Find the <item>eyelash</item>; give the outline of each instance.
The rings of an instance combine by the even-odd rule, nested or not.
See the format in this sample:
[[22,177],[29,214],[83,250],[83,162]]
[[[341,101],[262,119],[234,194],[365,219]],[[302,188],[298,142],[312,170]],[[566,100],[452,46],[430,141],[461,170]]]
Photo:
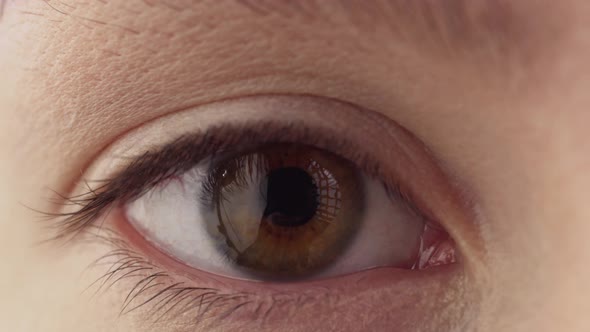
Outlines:
[[77,211],[62,213],[43,213],[49,218],[58,219],[55,239],[73,238],[102,216],[104,211],[117,202],[126,203],[145,193],[155,186],[188,170],[206,158],[218,159],[230,154],[237,154],[251,150],[263,144],[276,143],[289,143],[306,144],[328,150],[352,161],[369,176],[388,179],[381,181],[388,195],[403,202],[409,210],[426,220],[432,220],[419,209],[410,195],[400,183],[383,172],[378,161],[359,152],[363,150],[347,140],[335,140],[333,135],[313,131],[304,124],[296,123],[285,126],[270,122],[262,122],[255,125],[239,126],[229,125],[212,128],[201,134],[182,136],[162,148],[149,151],[138,157],[126,158],[132,160],[124,170],[110,179],[91,181],[100,184],[97,188],[92,188],[89,181],[83,180],[87,191],[81,194],[68,197],[55,192],[58,198],[54,202],[66,206],[76,206],[80,207]]
[[194,310],[194,322],[188,322],[193,328],[195,323],[199,323],[215,303],[221,302],[225,305],[221,313],[210,317],[217,318],[214,323],[228,316],[237,310],[255,302],[251,298],[253,294],[241,293],[224,293],[219,289],[207,287],[197,287],[185,286],[185,282],[178,282],[168,273],[132,249],[121,239],[119,234],[111,230],[101,230],[102,235],[94,234],[97,238],[114,244],[117,249],[113,250],[102,256],[89,265],[89,269],[104,265],[109,266],[108,270],[91,284],[86,290],[96,287],[95,294],[108,289],[118,282],[128,278],[137,278],[126,295],[121,306],[120,315],[124,315],[151,304],[149,315],[154,319],[150,322],[155,325],[168,319],[176,322],[176,318]]
[[[54,224],[57,229],[52,240],[73,240],[84,234],[91,234],[114,245],[115,249],[95,262],[91,266],[110,264],[108,271],[92,284],[98,288],[96,292],[112,287],[117,282],[134,277],[138,278],[123,302],[121,315],[152,303],[154,307],[152,316],[159,312],[163,313],[154,320],[155,324],[165,316],[173,317],[175,313],[182,314],[194,309],[199,321],[212,304],[222,302],[227,304],[227,308],[215,317],[224,317],[240,309],[256,305],[252,311],[254,315],[268,316],[274,305],[274,295],[270,304],[252,299],[253,294],[237,293],[223,293],[220,289],[191,287],[184,286],[144,255],[137,253],[119,232],[102,227],[111,210],[140,196],[154,187],[188,170],[206,158],[214,160],[241,153],[269,143],[294,143],[310,145],[338,154],[354,163],[369,176],[387,180],[382,181],[388,195],[406,205],[408,209],[425,220],[431,220],[419,209],[403,186],[390,175],[384,173],[378,161],[370,156],[362,153],[363,149],[350,141],[333,138],[341,136],[325,130],[316,130],[303,123],[292,123],[284,126],[273,122],[259,122],[255,124],[225,125],[214,127],[202,133],[182,136],[161,148],[153,149],[139,156],[125,159],[130,161],[122,171],[109,179],[82,183],[87,187],[84,193],[70,197],[58,194],[56,203],[78,209],[74,212],[44,213],[49,219],[56,219]],[[284,296],[282,301],[289,301],[290,296]],[[301,299],[301,293],[294,297]],[[91,184],[99,184],[95,189]],[[268,309],[259,309],[268,305]]]
[[135,278],[123,300],[119,315],[125,315],[147,306],[152,306],[146,313],[151,318],[148,322],[153,327],[159,324],[168,328],[171,322],[178,326],[186,323],[187,330],[194,330],[197,326],[206,328],[210,326],[218,326],[228,317],[237,312],[247,310],[249,320],[264,322],[276,308],[290,303],[295,300],[299,301],[310,294],[298,294],[294,296],[277,293],[267,298],[261,297],[251,293],[234,291],[227,292],[211,287],[197,287],[187,286],[185,282],[176,282],[175,277],[133,250],[127,244],[116,231],[103,229],[98,233],[93,234],[95,240],[105,241],[110,243],[117,248],[102,256],[89,265],[87,269],[107,265],[109,269],[85,289],[85,293],[95,287],[93,296],[112,287],[117,283],[130,278]]

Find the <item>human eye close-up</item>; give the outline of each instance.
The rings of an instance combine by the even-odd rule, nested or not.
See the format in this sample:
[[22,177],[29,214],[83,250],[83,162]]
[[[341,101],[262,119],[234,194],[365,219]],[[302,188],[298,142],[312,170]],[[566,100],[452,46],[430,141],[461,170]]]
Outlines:
[[109,1],[0,0],[0,246],[2,254],[0,321],[1,331],[391,331],[395,332],[588,331],[590,322],[586,320],[590,250],[585,234],[589,233],[590,159],[586,151],[589,98],[590,6],[582,1],[373,1],[193,0]]
[[[348,296],[352,286],[357,296],[374,288],[365,278],[397,288],[404,282],[401,294],[420,291],[448,280],[458,281],[461,277],[454,241],[445,229],[444,212],[460,216],[453,201],[456,194],[427,150],[409,133],[379,116],[343,103],[306,96],[264,96],[215,103],[157,120],[129,133],[104,151],[71,196],[62,196],[63,212],[46,216],[58,228],[55,241],[69,241],[79,236],[93,242],[96,238],[115,244],[114,249],[94,262],[92,268],[111,264],[107,272],[98,278],[91,288],[113,287],[121,281],[131,287],[123,304],[122,313],[146,307],[154,324],[183,315],[183,324],[203,324],[203,316],[213,323],[221,318],[254,321],[263,319],[272,324],[280,324],[288,310],[307,310],[299,304],[302,300],[318,305],[336,296]],[[349,127],[346,121],[333,121],[332,112],[351,119],[358,127]],[[392,143],[385,151],[376,143],[384,138]],[[239,120],[227,120],[232,112],[243,115]],[[399,316],[397,324],[416,324]],[[345,126],[348,135],[341,135],[339,126]],[[203,121],[187,121],[192,117],[208,119]],[[286,124],[283,119],[289,114],[294,114]],[[371,133],[364,132],[366,127],[375,128]],[[388,276],[399,281],[386,282]]]

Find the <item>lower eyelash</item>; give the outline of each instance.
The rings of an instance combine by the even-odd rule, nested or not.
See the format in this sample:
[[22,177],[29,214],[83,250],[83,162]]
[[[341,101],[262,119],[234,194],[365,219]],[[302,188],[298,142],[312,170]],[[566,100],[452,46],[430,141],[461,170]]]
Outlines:
[[151,262],[133,249],[113,229],[94,226],[84,231],[90,243],[94,242],[105,243],[114,248],[91,263],[85,270],[107,269],[83,291],[92,293],[92,297],[111,290],[119,284],[125,284],[129,289],[122,298],[119,316],[141,312],[142,320],[153,327],[175,325],[190,331],[200,328],[218,327],[228,323],[227,319],[235,315],[245,318],[252,327],[257,324],[262,328],[273,312],[303,302],[330,295],[323,292],[313,292],[322,294],[288,293],[277,292],[268,295],[264,295],[206,287],[189,286],[190,282],[179,282],[175,277]]
[[[164,324],[172,322],[176,325],[181,318],[191,330],[198,326],[205,324],[216,325],[239,310],[243,310],[255,303],[252,298],[252,294],[224,292],[215,288],[187,286],[185,282],[177,282],[175,278],[146,259],[140,254],[128,247],[115,231],[108,229],[102,229],[95,232],[88,232],[94,239],[102,242],[106,241],[110,245],[115,245],[115,249],[100,257],[88,266],[87,270],[108,267],[105,272],[86,288],[85,292],[93,291],[93,296],[111,289],[116,285],[122,282],[128,282],[131,287],[123,299],[119,315],[125,315],[141,309],[149,318],[147,322],[152,325]],[[144,310],[149,305],[150,309]],[[185,317],[191,317],[188,321]]]

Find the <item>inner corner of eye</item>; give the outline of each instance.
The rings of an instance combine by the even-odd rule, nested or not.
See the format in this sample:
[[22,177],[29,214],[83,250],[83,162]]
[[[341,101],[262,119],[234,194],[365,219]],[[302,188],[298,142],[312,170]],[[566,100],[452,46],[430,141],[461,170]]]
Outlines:
[[272,144],[216,161],[212,166],[198,163],[185,173],[125,205],[125,213],[130,224],[151,244],[169,256],[192,268],[232,278],[260,280],[279,280],[310,279],[336,276],[381,267],[393,267],[403,269],[419,269],[453,263],[455,259],[454,244],[443,228],[433,226],[407,207],[407,202],[387,194],[380,180],[369,177],[354,163],[328,151],[309,146],[294,144]]

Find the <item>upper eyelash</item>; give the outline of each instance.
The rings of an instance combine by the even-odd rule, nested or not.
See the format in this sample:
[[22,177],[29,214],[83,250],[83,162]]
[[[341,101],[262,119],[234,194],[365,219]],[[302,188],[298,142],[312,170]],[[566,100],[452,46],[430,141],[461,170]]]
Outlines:
[[[187,171],[206,158],[221,158],[229,153],[236,154],[245,151],[250,151],[258,145],[272,143],[296,143],[319,147],[340,155],[356,164],[362,171],[371,176],[382,176],[380,163],[366,155],[352,142],[342,139],[335,139],[334,133],[324,133],[320,130],[314,131],[303,123],[294,123],[282,125],[271,122],[259,122],[253,125],[224,125],[211,128],[204,132],[180,137],[161,148],[148,151],[137,157],[125,158],[132,161],[120,172],[111,178],[91,182],[100,184],[94,188],[85,180],[86,192],[73,196],[67,196],[56,193],[59,205],[80,207],[72,212],[42,213],[49,219],[58,219],[52,227],[57,229],[51,239],[72,239],[98,220],[104,212],[118,202],[124,203],[139,197],[161,182]],[[405,203],[408,208],[420,216],[424,216],[421,210],[416,207],[411,197],[398,182],[393,183],[384,183],[387,193]]]

